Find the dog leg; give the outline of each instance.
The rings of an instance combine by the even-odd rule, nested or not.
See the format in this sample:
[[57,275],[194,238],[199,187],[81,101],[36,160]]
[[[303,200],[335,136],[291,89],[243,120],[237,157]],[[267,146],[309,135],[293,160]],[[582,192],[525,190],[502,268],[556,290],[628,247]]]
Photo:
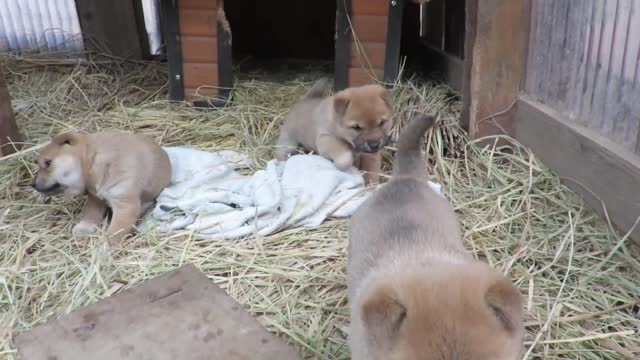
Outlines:
[[126,237],[130,234],[142,213],[142,206],[139,198],[123,201],[112,201],[112,206],[113,216],[107,233],[110,245],[117,245]]
[[106,212],[107,208],[106,204],[102,201],[94,196],[90,194],[83,209],[80,222],[73,227],[72,232],[73,235],[79,237],[90,235],[95,233]]
[[379,151],[378,153],[363,153],[359,154],[360,165],[359,169],[365,172],[364,177],[366,185],[371,185],[379,183],[382,164],[382,155]]
[[289,156],[297,151],[298,142],[289,134],[289,132],[283,129],[280,134],[277,144],[276,155],[277,160],[282,161],[286,161]]
[[330,135],[322,135],[318,137],[316,144],[320,155],[333,161],[337,168],[342,171],[348,170],[354,164],[354,157],[352,149],[344,142]]

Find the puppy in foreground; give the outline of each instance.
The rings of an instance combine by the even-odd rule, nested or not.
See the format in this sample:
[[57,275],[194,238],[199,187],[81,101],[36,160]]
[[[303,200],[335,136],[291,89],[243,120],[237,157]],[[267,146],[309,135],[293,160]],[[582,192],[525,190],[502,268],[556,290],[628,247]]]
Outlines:
[[130,233],[139,219],[153,204],[157,196],[171,182],[171,165],[167,153],[156,143],[142,135],[113,131],[108,131],[92,134],[85,134],[77,132],[66,132],[55,137],[42,150],[37,159],[38,170],[31,186],[39,192],[46,195],[61,193],[73,196],[87,194],[87,200],[79,223],[74,226],[72,232],[76,236],[85,236],[95,233],[109,207],[112,211],[112,218],[107,234],[112,245],[120,243],[122,239]]
[[299,104],[296,105],[288,115],[281,129],[278,142],[277,159],[282,161],[295,152],[299,145],[333,161],[338,169],[345,171],[354,165],[365,172],[365,180],[369,184],[378,182],[382,162],[381,153],[393,124],[391,99],[386,89],[378,85],[368,85],[345,89],[330,97],[326,97],[327,79],[321,79],[315,83]]
[[450,203],[428,186],[420,147],[423,135],[434,122],[433,117],[417,116],[409,124],[400,136],[391,180],[363,204],[354,215],[351,222],[348,256],[348,287],[351,322],[349,343],[353,359],[436,360],[514,360],[519,358],[522,349],[524,332],[522,301],[519,291],[508,279],[484,263],[475,260],[464,248],[459,224]]

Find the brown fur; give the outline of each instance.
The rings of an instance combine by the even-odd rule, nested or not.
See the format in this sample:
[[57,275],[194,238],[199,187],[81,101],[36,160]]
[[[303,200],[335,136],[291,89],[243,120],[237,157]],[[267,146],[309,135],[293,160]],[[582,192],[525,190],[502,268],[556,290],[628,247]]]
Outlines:
[[55,137],[40,152],[37,162],[39,168],[32,184],[35,190],[47,195],[63,192],[72,196],[87,194],[88,198],[82,213],[81,220],[73,229],[73,235],[82,236],[94,233],[105,215],[107,208],[111,208],[113,216],[107,232],[110,243],[117,244],[129,234],[141,216],[151,207],[157,196],[171,181],[171,167],[168,155],[160,146],[144,136],[122,132],[108,131],[94,134],[85,134],[77,132],[64,133]]
[[524,331],[521,295],[516,287],[506,278],[484,263],[474,260],[464,247],[459,224],[450,203],[428,187],[420,147],[422,136],[434,121],[432,117],[418,116],[406,128],[399,139],[392,180],[365,202],[354,215],[351,222],[348,267],[348,285],[351,319],[349,341],[353,360],[369,359],[400,360],[418,359],[431,360],[515,360],[520,356]]
[[365,171],[365,178],[369,184],[378,182],[381,169],[381,151],[386,143],[390,130],[393,125],[393,112],[390,97],[386,89],[378,85],[369,85],[345,89],[330,97],[325,97],[326,79],[322,79],[315,84],[300,103],[295,106],[289,114],[281,130],[278,142],[277,159],[282,160],[294,153],[300,144],[307,150],[315,152],[333,161],[338,169],[344,171],[355,164],[361,170]]

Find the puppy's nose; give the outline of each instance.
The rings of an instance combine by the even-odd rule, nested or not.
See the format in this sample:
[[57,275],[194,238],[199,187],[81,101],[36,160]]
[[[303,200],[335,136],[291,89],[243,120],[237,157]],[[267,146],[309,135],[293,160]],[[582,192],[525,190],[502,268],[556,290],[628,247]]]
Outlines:
[[376,140],[370,140],[366,142],[366,146],[372,151],[376,151],[380,149],[382,144],[381,143],[380,141]]
[[35,177],[30,184],[30,186],[34,189],[36,189],[36,182]]

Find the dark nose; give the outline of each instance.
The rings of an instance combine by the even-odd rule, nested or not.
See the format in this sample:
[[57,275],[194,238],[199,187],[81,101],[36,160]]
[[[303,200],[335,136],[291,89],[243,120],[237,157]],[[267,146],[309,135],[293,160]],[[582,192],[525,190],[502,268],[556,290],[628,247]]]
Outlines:
[[35,177],[30,184],[31,187],[35,189],[36,189],[36,182]]
[[376,151],[380,149],[381,147],[381,142],[377,140],[370,140],[366,142],[368,148],[372,151]]

